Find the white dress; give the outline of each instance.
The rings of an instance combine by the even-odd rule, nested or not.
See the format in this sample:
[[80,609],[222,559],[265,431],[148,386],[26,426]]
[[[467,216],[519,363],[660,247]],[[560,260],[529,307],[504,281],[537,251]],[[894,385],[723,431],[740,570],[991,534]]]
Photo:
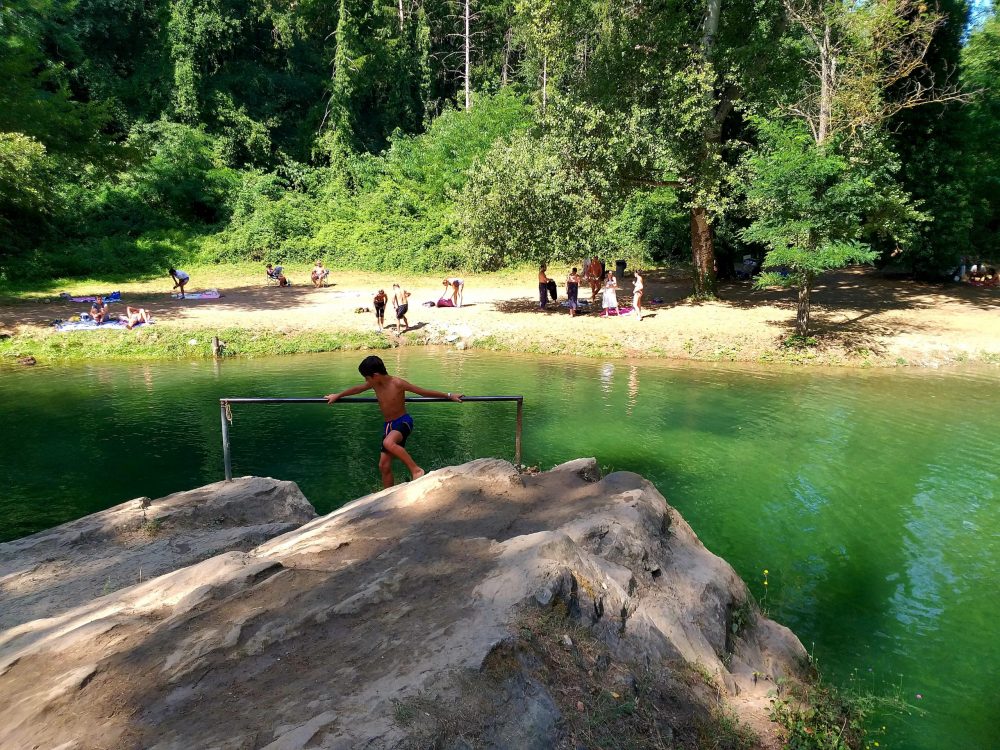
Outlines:
[[616,283],[613,279],[605,282],[602,304],[604,308],[616,308],[618,305],[616,293]]

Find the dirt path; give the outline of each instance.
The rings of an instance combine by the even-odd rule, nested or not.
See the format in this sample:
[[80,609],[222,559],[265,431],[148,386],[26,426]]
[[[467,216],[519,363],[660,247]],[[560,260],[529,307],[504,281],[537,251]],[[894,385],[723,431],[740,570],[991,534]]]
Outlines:
[[[391,327],[385,334],[398,343],[447,343],[531,352],[610,356],[645,356],[737,361],[809,361],[822,364],[935,366],[956,362],[1000,362],[1000,290],[886,279],[863,269],[850,269],[824,277],[813,294],[813,327],[817,345],[802,349],[786,348],[782,343],[791,332],[795,314],[793,291],[753,291],[748,284],[724,283],[719,302],[697,302],[687,299],[690,284],[683,276],[651,273],[647,278],[646,315],[641,322],[633,316],[605,318],[595,311],[572,319],[564,306],[564,284],[560,276],[560,301],[539,312],[531,274],[466,276],[465,305],[460,309],[423,307],[440,296],[441,284],[436,278],[404,284],[412,293],[409,318],[410,331],[399,338]],[[122,285],[124,302],[149,307],[161,326],[207,329],[235,327],[290,332],[314,330],[374,331],[374,313],[356,313],[357,308],[373,308],[372,296],[376,288],[392,286],[387,277],[357,273],[334,274],[335,284],[318,290],[304,284],[283,288],[256,284],[246,279],[227,285],[223,269],[217,277],[202,275],[203,286],[217,286],[224,296],[217,300],[173,300],[152,284]],[[86,310],[86,305],[51,300],[10,302],[0,307],[0,330],[10,333],[43,329],[53,320]],[[627,278],[618,296],[622,304],[630,304],[632,278]],[[581,298],[589,298],[589,290],[581,289]],[[395,326],[391,310],[386,321]]]

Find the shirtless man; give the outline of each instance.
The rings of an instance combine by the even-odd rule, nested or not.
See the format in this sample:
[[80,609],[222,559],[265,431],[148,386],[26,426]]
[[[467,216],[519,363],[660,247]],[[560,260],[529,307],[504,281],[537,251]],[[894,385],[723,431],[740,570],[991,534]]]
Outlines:
[[449,392],[445,393],[426,389],[413,385],[398,377],[388,375],[383,361],[377,356],[372,355],[364,359],[358,367],[366,383],[346,389],[339,393],[326,395],[326,401],[332,404],[342,397],[360,394],[369,389],[373,389],[385,421],[383,427],[379,465],[384,487],[393,486],[392,458],[402,460],[414,480],[424,475],[425,471],[417,465],[404,447],[407,439],[414,427],[413,419],[405,410],[405,393],[409,391],[425,397],[444,398],[460,403],[464,395]]
[[578,306],[578,299],[579,285],[581,280],[576,267],[573,267],[567,278],[566,286],[568,303],[571,317],[576,317]]
[[546,274],[547,267],[544,263],[540,265],[538,276],[539,302],[539,309],[545,310],[547,305],[549,290],[548,292],[549,279]]
[[596,303],[598,293],[602,287],[604,274],[603,274],[600,261],[597,256],[593,256],[586,270],[586,275],[589,279],[592,296],[591,303]]
[[406,316],[408,312],[408,299],[412,295],[397,283],[393,285],[393,292],[392,303],[395,313],[397,319],[396,330],[397,335],[408,330],[408,321]]

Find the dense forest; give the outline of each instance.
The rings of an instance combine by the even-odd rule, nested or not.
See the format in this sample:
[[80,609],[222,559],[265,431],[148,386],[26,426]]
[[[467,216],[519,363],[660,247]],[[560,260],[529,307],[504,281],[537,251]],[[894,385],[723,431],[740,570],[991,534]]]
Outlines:
[[768,254],[764,282],[796,283],[807,294],[815,274],[846,263],[880,261],[933,278],[957,264],[959,255],[1000,256],[1000,26],[994,7],[972,13],[963,0],[871,0],[853,5],[823,0],[315,0],[20,0],[0,7],[0,274],[11,280],[63,274],[160,272],[171,261],[309,261],[319,256],[338,266],[378,269],[496,269],[515,262],[578,259],[595,253],[644,263],[691,262],[698,294],[713,294],[716,277],[744,253]]

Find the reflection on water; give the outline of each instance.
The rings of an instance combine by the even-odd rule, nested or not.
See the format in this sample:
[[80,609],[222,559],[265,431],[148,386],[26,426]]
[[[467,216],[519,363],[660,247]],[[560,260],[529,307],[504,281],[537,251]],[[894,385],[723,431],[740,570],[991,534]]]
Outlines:
[[[995,389],[996,371],[946,376],[903,372],[797,371],[520,357],[448,351],[397,349],[382,355],[390,371],[427,387],[477,395],[524,394],[524,459],[545,466],[580,456],[596,456],[601,465],[641,472],[683,513],[708,547],[731,562],[758,597],[763,597],[762,570],[769,569],[768,611],[795,630],[832,677],[846,683],[854,673],[892,684],[927,713],[888,719],[883,748],[1000,748],[1000,708],[987,669],[1000,658],[995,572],[1000,561],[1000,519],[996,511],[998,414],[967,409],[965,394]],[[218,398],[222,396],[319,396],[356,383],[359,353],[240,362],[97,365],[0,373],[0,468],[9,488],[0,498],[1,538],[22,535],[140,495],[159,496],[222,478]],[[321,513],[380,486],[377,467],[382,419],[375,405],[233,406],[233,471],[294,479]],[[513,458],[513,404],[413,405],[416,430],[406,446],[427,469],[488,455]]]
[[639,388],[639,370],[638,365],[629,365],[628,394],[626,405],[626,412],[627,416],[632,416],[637,401]]

